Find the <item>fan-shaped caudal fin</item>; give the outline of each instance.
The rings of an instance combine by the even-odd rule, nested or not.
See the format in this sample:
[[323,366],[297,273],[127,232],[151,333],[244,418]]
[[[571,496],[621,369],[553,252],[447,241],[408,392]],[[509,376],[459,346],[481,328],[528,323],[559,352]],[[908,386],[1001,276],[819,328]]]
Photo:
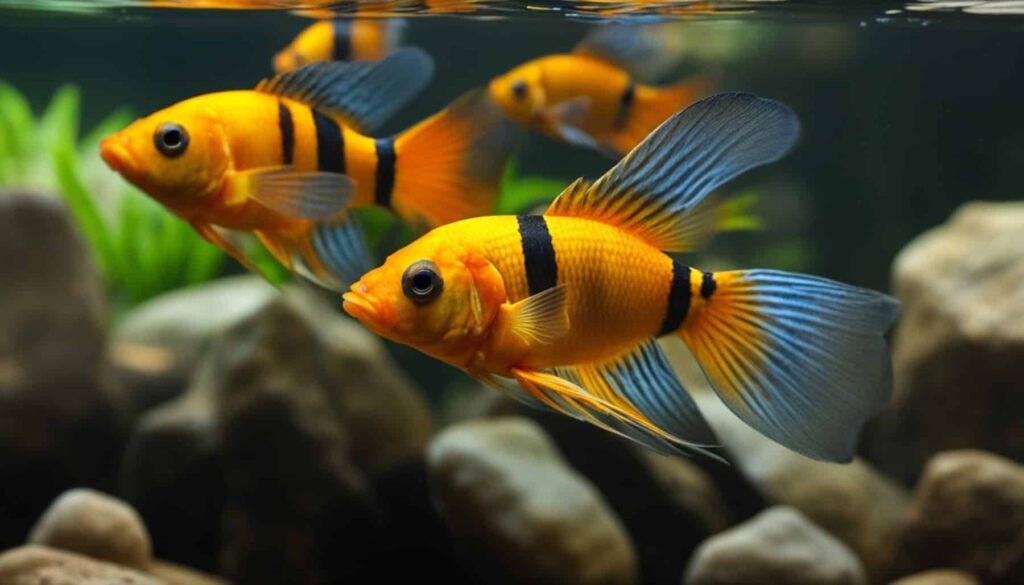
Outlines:
[[773,440],[804,455],[821,460],[845,462],[853,458],[860,427],[888,403],[891,385],[891,363],[885,335],[899,314],[899,302],[884,294],[816,277],[769,270],[717,272],[704,278],[715,285],[703,287],[705,294],[693,304],[680,332],[721,399],[745,422]]
[[695,247],[691,237],[695,230],[685,216],[717,187],[748,169],[778,160],[792,148],[798,138],[799,126],[795,114],[786,106],[778,102],[743,93],[724,93],[703,99],[667,120],[613,168],[587,189],[575,184],[560,195],[547,210],[546,215],[584,217],[615,225],[665,251],[685,251]]

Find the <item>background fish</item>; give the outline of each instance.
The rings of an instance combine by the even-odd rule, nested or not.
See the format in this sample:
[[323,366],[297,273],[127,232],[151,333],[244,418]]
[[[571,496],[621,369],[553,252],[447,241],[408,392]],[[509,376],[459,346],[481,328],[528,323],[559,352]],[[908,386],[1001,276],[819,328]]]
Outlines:
[[373,61],[382,59],[399,47],[405,22],[396,19],[352,18],[335,18],[317,22],[309,26],[299,33],[291,43],[273,57],[273,67],[275,72],[279,73],[300,67],[310,63],[324,61]]
[[262,82],[255,90],[222,92],[192,98],[153,114],[102,141],[101,154],[108,165],[191,224],[198,232],[251,267],[233,236],[253,232],[282,264],[328,287],[345,287],[364,271],[369,262],[359,227],[345,212],[348,207],[376,205],[389,208],[406,221],[425,228],[493,211],[494,197],[511,141],[500,112],[481,91],[464,96],[440,113],[391,138],[367,137],[429,81],[433,67],[429,57],[417,49],[404,49],[379,63],[316,63]]
[[656,87],[637,82],[637,77],[656,77],[679,65],[673,38],[680,33],[679,27],[622,26],[618,25],[598,29],[583,40],[571,54],[550,55],[527,62],[492,80],[489,87],[492,96],[514,120],[548,136],[574,144],[600,150],[616,158],[629,151],[671,115],[710,92],[710,77],[699,77],[666,87]]
[[[714,443],[714,436],[696,406],[675,377],[655,338],[676,335],[686,342],[721,399],[743,420],[773,440],[812,458],[849,462],[862,424],[887,404],[891,382],[890,359],[884,336],[898,315],[898,303],[887,295],[811,276],[768,270],[705,272],[685,265],[665,253],[692,249],[695,235],[708,232],[713,214],[691,213],[713,189],[746,170],[782,158],[796,143],[800,129],[794,113],[782,104],[747,94],[723,94],[702,100],[669,120],[593,185],[578,179],[551,204],[544,216],[501,216],[470,219],[439,228],[389,257],[383,266],[365,275],[344,297],[345,310],[381,335],[415,347],[530,401],[621,434],[664,453],[684,448],[701,449]],[[504,385],[502,378],[512,378],[519,386]]]

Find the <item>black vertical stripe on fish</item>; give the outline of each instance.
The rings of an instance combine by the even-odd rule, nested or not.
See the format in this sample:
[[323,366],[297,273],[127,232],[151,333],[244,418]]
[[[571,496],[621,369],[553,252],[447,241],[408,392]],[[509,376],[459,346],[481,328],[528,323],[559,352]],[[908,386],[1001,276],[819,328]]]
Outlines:
[[351,58],[352,48],[352,24],[350,20],[344,19],[336,19],[332,21],[333,41],[332,60],[337,61],[347,61]]
[[676,331],[681,327],[687,316],[691,303],[690,268],[676,260],[672,259],[672,278],[666,311],[659,335],[665,335]]
[[618,109],[613,127],[617,130],[621,129],[625,126],[634,104],[636,87],[634,82],[631,79],[620,97]]
[[279,101],[278,113],[279,117],[278,122],[281,141],[282,163],[286,165],[292,165],[294,157],[294,144],[295,138],[294,125],[290,110],[284,103]]
[[374,200],[377,205],[389,207],[394,186],[395,176],[396,155],[394,145],[394,138],[381,138],[375,140],[375,146],[377,159]]
[[344,140],[341,128],[334,120],[314,109],[312,113],[315,126],[317,143],[318,169],[321,171],[345,174]]
[[702,281],[700,291],[702,297],[707,300],[713,295],[717,288],[717,282],[715,281],[713,273],[709,272],[704,272],[702,276]]
[[530,295],[534,295],[556,286],[557,282],[557,264],[551,235],[544,216],[518,216],[517,221],[522,243],[522,251],[528,286]]

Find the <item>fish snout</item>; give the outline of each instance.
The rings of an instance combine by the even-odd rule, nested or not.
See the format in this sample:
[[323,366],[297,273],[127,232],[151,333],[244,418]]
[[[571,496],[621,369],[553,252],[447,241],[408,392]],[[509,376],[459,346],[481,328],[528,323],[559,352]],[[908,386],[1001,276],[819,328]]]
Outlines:
[[100,154],[105,163],[112,169],[122,174],[134,172],[138,167],[130,149],[127,137],[120,134],[115,134],[103,138],[100,144]]
[[395,324],[394,311],[388,310],[385,305],[369,293],[367,286],[360,281],[351,287],[351,291],[343,294],[343,308],[349,315],[372,328],[379,329],[390,329]]

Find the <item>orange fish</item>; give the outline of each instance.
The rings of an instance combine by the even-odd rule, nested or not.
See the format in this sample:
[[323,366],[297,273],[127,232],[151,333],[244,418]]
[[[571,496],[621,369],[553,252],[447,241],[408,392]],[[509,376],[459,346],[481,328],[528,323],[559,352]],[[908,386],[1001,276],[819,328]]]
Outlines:
[[527,62],[492,80],[489,87],[492,96],[514,120],[545,135],[574,144],[597,149],[617,158],[629,151],[670,116],[708,93],[711,84],[708,78],[700,77],[667,87],[655,87],[637,82],[637,75],[653,77],[672,69],[677,63],[672,34],[667,33],[678,29],[653,29],[646,27],[615,25],[598,29],[581,42],[572,54],[549,55]]
[[389,257],[382,266],[364,275],[344,297],[344,309],[383,337],[418,348],[518,397],[628,437],[663,453],[712,445],[715,436],[674,374],[655,339],[664,336],[683,338],[719,396],[740,418],[773,440],[809,457],[831,461],[850,461],[863,423],[887,404],[891,385],[890,357],[884,336],[898,314],[898,302],[887,295],[816,277],[770,270],[707,272],[686,265],[666,253],[692,250],[699,238],[715,227],[702,202],[712,190],[748,169],[780,159],[794,146],[800,130],[794,112],[780,103],[747,94],[722,94],[702,100],[672,117],[594,184],[578,179],[558,196],[543,216],[495,216],[469,219],[437,228]]
[[109,166],[192,225],[199,233],[252,268],[234,237],[238,233],[254,233],[283,265],[326,286],[344,289],[370,265],[358,226],[344,211],[351,206],[383,206],[416,226],[432,227],[463,218],[493,213],[496,190],[511,143],[506,121],[484,92],[468,94],[440,113],[393,137],[373,138],[367,135],[419,92],[432,76],[432,60],[422,51],[408,47],[379,62],[317,63],[265,80],[254,90],[220,92],[191,98],[139,120],[101,143],[101,155]]
[[359,18],[355,19],[337,18],[318,22],[306,28],[285,48],[273,57],[273,67],[275,72],[279,73],[300,67],[310,63],[324,61],[375,61],[383,58],[395,50],[399,45],[404,22],[400,20]]

